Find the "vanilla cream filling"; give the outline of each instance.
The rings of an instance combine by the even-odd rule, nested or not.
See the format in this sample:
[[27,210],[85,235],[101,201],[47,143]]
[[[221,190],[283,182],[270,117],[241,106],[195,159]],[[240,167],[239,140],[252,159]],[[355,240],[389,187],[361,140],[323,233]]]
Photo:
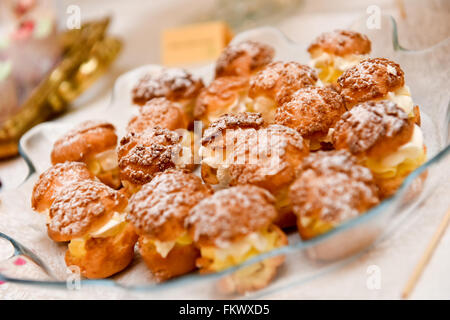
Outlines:
[[229,166],[226,160],[223,156],[223,153],[218,151],[216,152],[210,148],[201,146],[199,149],[199,153],[202,159],[202,163],[204,163],[213,168],[217,169],[220,167],[225,167],[225,168]]
[[402,87],[394,91],[387,94],[386,99],[391,101],[395,103],[408,114],[409,118],[414,116],[414,104],[411,95],[409,87],[405,85],[405,86]]
[[381,164],[386,167],[394,167],[398,165],[408,159],[416,159],[422,156],[424,152],[423,138],[423,134],[421,129],[415,124],[412,137],[410,141],[403,145],[398,148],[398,150],[393,153],[382,159]]
[[108,237],[115,234],[123,225],[123,224],[126,223],[125,219],[126,215],[127,214],[123,213],[114,212],[113,216],[108,222],[98,229],[92,232],[90,232],[89,237],[97,238],[101,238]]
[[230,179],[229,170],[230,164],[227,160],[228,157],[225,154],[225,158],[224,158],[222,150],[215,152],[210,148],[201,146],[199,150],[199,153],[201,157],[201,163],[207,165],[212,168],[216,169],[216,176],[218,180],[220,185],[227,185]]
[[384,174],[389,173],[394,174],[397,172],[397,168],[401,165],[410,162],[411,170],[420,165],[424,161],[426,157],[424,149],[423,133],[419,126],[415,125],[414,128],[413,134],[410,141],[401,146],[394,152],[385,157],[380,160],[375,160],[373,161],[369,159],[366,165],[376,173],[380,174]]
[[253,107],[253,111],[261,113],[264,119],[269,122],[273,122],[275,115],[275,113],[277,106],[274,100],[265,96],[259,96],[254,99]]
[[163,241],[148,239],[147,237],[146,242],[152,243],[155,247],[156,251],[162,256],[160,257],[166,258],[170,251],[174,248],[176,244],[183,245],[188,245],[192,243],[192,241],[188,234],[186,232],[176,239],[177,240],[171,241]]
[[356,65],[363,59],[367,57],[367,55],[352,54],[348,54],[343,56],[339,56],[326,52],[324,52],[319,55],[311,59],[310,66],[314,68],[321,68],[324,66],[333,66],[336,70],[344,71]]
[[208,121],[213,122],[217,120],[223,115],[227,113],[238,113],[243,112],[250,111],[253,104],[253,100],[249,98],[246,94],[240,94],[239,97],[234,100],[225,110],[221,108],[215,113],[212,114],[208,116]]
[[157,252],[164,258],[166,258],[170,251],[172,250],[176,243],[176,241],[168,241],[164,242],[156,240],[154,240],[154,244]]
[[216,271],[225,269],[226,268],[241,263],[255,255],[269,251],[273,249],[277,246],[278,235],[276,231],[269,232],[270,231],[255,232],[248,235],[236,242],[232,243],[225,243],[218,247],[209,246],[201,248],[201,256],[212,260],[212,264],[209,268]]
[[126,222],[125,218],[126,214],[122,213],[114,212],[113,217],[106,223],[102,226],[96,230],[92,231],[85,236],[81,238],[76,238],[71,240],[68,246],[69,250],[73,256],[80,257],[84,256],[86,252],[85,245],[86,241],[91,238],[104,238],[114,236],[120,232],[127,222]]
[[114,170],[118,168],[118,160],[117,155],[115,149],[112,149],[99,153],[95,155],[92,161],[89,161],[88,166],[90,170],[94,175],[98,175],[102,172],[110,171]]

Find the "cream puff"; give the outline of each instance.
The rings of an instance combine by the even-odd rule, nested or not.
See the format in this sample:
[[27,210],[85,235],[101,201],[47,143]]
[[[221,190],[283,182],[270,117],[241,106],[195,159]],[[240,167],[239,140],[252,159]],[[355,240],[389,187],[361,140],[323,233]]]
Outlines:
[[355,106],[350,110],[343,114],[342,119],[336,123],[332,136],[333,145],[337,149],[346,149],[358,158],[360,162],[372,171],[378,184],[383,198],[392,195],[401,184],[408,174],[425,162],[426,158],[426,150],[421,129],[415,124],[413,119],[406,114],[403,109],[391,101],[383,100],[362,103]]
[[188,120],[180,105],[178,103],[172,102],[164,98],[154,98],[146,103],[146,104],[139,109],[139,115],[132,117],[128,124],[127,129],[128,132],[141,132],[153,127],[158,126],[169,130],[184,129],[188,129]]
[[32,192],[31,205],[34,210],[41,213],[48,213],[48,210],[59,193],[64,186],[69,185],[76,182],[95,179],[95,177],[88,169],[85,163],[79,162],[68,162],[60,163],[54,165],[41,174],[35,184]]
[[344,99],[333,89],[324,87],[311,87],[301,89],[294,93],[290,101],[276,109],[275,118],[275,123],[289,127],[300,133],[304,138],[309,140],[311,150],[321,149],[323,145],[331,143],[329,131],[346,111]]
[[364,59],[358,64],[346,70],[338,79],[338,89],[345,101],[348,110],[359,103],[374,100],[389,100],[395,103],[411,118],[420,119],[418,112],[418,107],[414,105],[409,88],[405,84],[403,71],[397,63],[384,58],[375,58],[371,59]]
[[211,184],[220,184],[227,185],[229,181],[227,154],[232,153],[237,137],[243,130],[251,129],[256,130],[266,126],[261,114],[257,113],[244,112],[235,114],[225,114],[211,124],[204,132],[199,152],[201,159],[201,174],[204,181]]
[[344,71],[359,63],[363,59],[367,57],[371,50],[371,42],[366,36],[357,32],[348,30],[335,30],[335,31],[324,33],[317,37],[308,48],[311,59],[310,64],[313,68],[317,69],[320,80],[324,83],[335,83]]
[[202,80],[194,76],[185,70],[177,68],[163,68],[160,72],[152,74],[147,74],[142,77],[132,89],[132,95],[133,103],[141,106],[145,104],[153,98],[164,97],[173,102],[179,103],[184,111],[189,122],[193,121],[193,111],[196,98],[200,91],[204,86]]
[[218,119],[222,115],[229,113],[236,113],[248,111],[251,111],[252,105],[252,100],[248,97],[249,83],[248,78],[235,76],[227,76],[218,78],[211,82],[210,85],[203,89],[198,96],[194,112],[195,119],[201,120],[205,126]]
[[47,224],[48,234],[51,239],[58,242],[69,242],[65,257],[67,266],[75,265],[79,267],[82,275],[90,279],[105,278],[117,273],[127,267],[134,257],[134,246],[138,238],[132,226],[126,222],[127,199],[119,192],[97,181],[86,180],[70,184],[63,188],[55,199],[49,210],[49,220]]
[[184,131],[185,134],[172,131],[158,127],[152,127],[140,133],[130,132],[121,139],[118,149],[118,164],[120,171],[120,177],[124,186],[128,192],[132,194],[138,191],[141,186],[151,181],[156,174],[172,168],[182,168],[193,169],[193,150],[191,137],[189,131]]
[[102,121],[93,121],[89,120],[81,123],[73,129],[68,132],[55,142],[51,154],[51,160],[52,164],[62,163],[68,161],[84,162],[92,173],[104,183],[116,189],[121,186],[118,169],[116,148],[117,142],[117,136],[115,132],[115,128],[112,124]]
[[[200,250],[200,256],[197,260],[197,265],[202,273],[218,272],[240,264],[253,257],[288,244],[286,235],[273,223],[277,216],[276,210],[273,204],[275,200],[271,194],[265,190],[256,186],[244,185],[218,191],[212,196],[201,201],[192,209],[186,221],[188,233]],[[242,293],[263,288],[275,277],[278,268],[284,261],[284,256],[276,256],[245,267],[222,279],[219,284],[220,289],[229,293],[236,291]]]
[[166,170],[165,172],[157,174],[153,180],[145,185],[130,199],[129,212],[127,219],[133,226],[139,236],[139,249],[141,256],[152,273],[158,280],[162,281],[188,273],[197,268],[195,262],[199,255],[199,251],[193,243],[185,227],[185,221],[189,214],[190,209],[203,199],[212,195],[212,188],[202,182],[201,178],[185,170]]
[[325,233],[346,221],[362,214],[379,203],[378,189],[370,170],[358,164],[358,159],[345,150],[337,151],[319,151],[311,154],[305,158],[298,169],[297,178],[290,188],[289,195],[294,212],[297,217],[297,226],[302,239],[307,240]]
[[316,71],[309,67],[295,62],[274,62],[269,64],[250,78],[250,82],[249,97],[253,99],[253,112],[260,112],[268,123],[273,122],[276,108],[286,102],[289,101],[293,93],[302,88],[313,86],[317,84],[318,78]]
[[[309,152],[308,145],[297,131],[285,126],[277,125],[270,125],[266,127],[248,128],[240,126],[228,129],[223,134],[225,149],[223,154],[220,145],[206,143],[202,151],[202,174],[205,178],[205,181],[216,182],[222,185],[254,185],[264,188],[273,194],[276,200],[275,204],[278,214],[275,223],[281,227],[288,227],[295,224],[295,217],[293,216],[288,195],[288,188],[295,178],[295,169]],[[221,155],[224,159],[219,159]]]
[[226,47],[220,55],[216,62],[215,75],[216,78],[227,76],[242,76],[247,77],[254,73],[272,61],[275,54],[274,48],[269,45],[254,41],[247,40],[235,44],[231,44]]

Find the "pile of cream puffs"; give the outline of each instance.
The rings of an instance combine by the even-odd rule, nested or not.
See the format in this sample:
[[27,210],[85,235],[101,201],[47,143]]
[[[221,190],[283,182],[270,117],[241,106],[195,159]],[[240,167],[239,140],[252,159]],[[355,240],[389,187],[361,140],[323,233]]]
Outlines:
[[[126,134],[118,140],[113,124],[103,121],[85,121],[56,141],[51,154],[52,167],[40,175],[32,194],[32,208],[47,216],[48,235],[54,241],[67,243],[66,264],[78,266],[86,278],[105,278],[120,272],[130,264],[137,251],[157,280],[164,281],[197,270],[206,273],[222,271],[256,256],[288,244],[286,232],[296,228],[303,240],[314,238],[367,211],[395,193],[407,175],[426,160],[419,108],[414,104],[401,67],[390,59],[370,57],[371,43],[367,37],[354,31],[339,30],[320,35],[308,48],[311,58],[309,66],[292,61],[274,61],[275,49],[266,44],[248,41],[229,45],[217,60],[214,80],[207,85],[184,69],[164,68],[158,73],[147,74],[136,82],[132,92],[132,102],[140,113],[129,120]],[[266,287],[284,261],[284,256],[276,256],[242,268],[221,280],[220,287],[226,292],[245,292]],[[192,131],[200,126],[200,137]]]

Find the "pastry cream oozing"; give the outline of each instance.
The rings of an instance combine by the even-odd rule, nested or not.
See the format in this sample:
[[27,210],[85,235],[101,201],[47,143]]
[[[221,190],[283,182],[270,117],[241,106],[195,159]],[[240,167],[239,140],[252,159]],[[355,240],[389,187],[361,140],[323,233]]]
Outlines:
[[409,117],[414,117],[414,104],[411,95],[409,87],[405,85],[405,86],[402,87],[394,91],[387,94],[386,99],[391,101],[395,103],[408,114]]
[[421,129],[415,124],[411,140],[405,144],[399,147],[396,151],[385,157],[380,159],[372,159],[370,158],[365,161],[365,165],[377,175],[383,178],[392,178],[398,176],[402,176],[414,170],[426,161],[426,154],[423,141],[423,135]]
[[301,216],[299,219],[300,225],[298,226],[301,232],[302,237],[305,240],[312,238],[325,233],[329,231],[337,225],[331,222],[322,220],[318,217]]
[[227,153],[231,152],[230,150],[226,149],[224,154],[222,149],[214,150],[210,148],[201,146],[199,150],[199,153],[202,159],[202,163],[206,164],[212,168],[216,169],[216,176],[220,183],[225,185],[228,184],[230,178],[229,173],[229,168],[230,164],[228,160]]
[[230,104],[225,108],[220,108],[215,112],[210,113],[212,114],[208,114],[208,119],[210,123],[213,122],[218,119],[223,115],[227,113],[237,113],[251,111],[253,103],[253,100],[248,97],[246,92],[238,95],[238,97]]
[[69,244],[68,247],[72,256],[77,257],[81,257],[85,255],[86,251],[85,247],[86,241],[92,238],[104,238],[116,236],[118,234],[123,231],[127,223],[125,220],[125,214],[121,213],[115,212],[110,220],[98,229],[94,231],[92,231],[87,235],[82,238],[72,239]]
[[320,53],[322,54],[317,54],[312,58],[310,62],[310,66],[314,68],[319,69],[319,77],[322,82],[329,83],[335,83],[339,77],[346,70],[352,67],[357,64],[363,59],[367,57],[366,55],[350,54],[341,57],[336,55],[325,52]]
[[210,260],[212,262],[208,267],[209,270],[215,271],[219,271],[241,263],[259,254],[275,249],[278,245],[280,234],[275,230],[268,231],[255,232],[248,235],[236,242],[222,247],[207,246],[200,248],[202,258]]
[[265,121],[269,122],[270,123],[274,121],[275,113],[277,106],[276,102],[272,99],[268,97],[264,96],[259,96],[254,99],[254,100],[252,108],[252,111],[255,112],[261,113]]
[[105,172],[116,170],[118,167],[118,161],[116,151],[112,149],[100,153],[95,155],[87,164],[89,169],[94,175],[98,175]]
[[162,256],[160,257],[166,258],[167,256],[174,247],[176,245],[184,246],[192,244],[192,240],[189,235],[185,232],[185,233],[173,241],[165,241],[153,240],[147,237],[144,240],[144,245],[153,245],[158,253]]

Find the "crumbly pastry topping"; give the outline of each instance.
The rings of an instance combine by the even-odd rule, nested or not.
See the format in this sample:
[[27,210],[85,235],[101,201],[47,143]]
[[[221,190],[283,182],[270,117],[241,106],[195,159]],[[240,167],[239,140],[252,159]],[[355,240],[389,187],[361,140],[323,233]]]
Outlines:
[[222,116],[217,120],[211,123],[207,130],[205,130],[202,140],[202,145],[206,146],[217,137],[219,137],[224,134],[226,130],[235,129],[259,129],[265,125],[263,117],[260,113],[242,112],[243,113],[230,114],[226,114]]
[[186,220],[186,225],[189,229],[189,231],[194,240],[218,246],[225,245],[253,232],[257,232],[270,226],[273,220],[277,217],[277,213],[273,205],[275,200],[271,194],[265,190],[256,186],[244,185],[218,191],[214,195],[203,200],[196,205],[191,211],[190,215]]
[[302,88],[315,85],[318,79],[316,71],[308,66],[300,64],[296,62],[274,62],[269,64],[253,76],[250,80],[250,87],[249,96],[254,98],[260,95],[265,95],[273,99],[280,104],[287,101],[294,92]]
[[185,129],[187,126],[187,120],[181,107],[179,104],[170,101],[165,98],[156,98],[149,101],[143,106],[140,109],[140,114],[132,118],[129,122],[127,128],[127,132],[139,132],[144,131],[149,128],[157,126],[171,130],[179,129],[180,128]]
[[248,90],[249,83],[248,82],[248,78],[244,77],[234,76],[227,76],[225,77],[221,77],[214,80],[206,88],[202,89],[197,99],[196,104],[194,111],[194,117],[199,118],[203,116],[210,109],[219,104],[230,103],[236,99],[237,99],[239,92]]
[[385,58],[370,58],[363,60],[358,64],[346,70],[338,79],[338,88],[348,106],[361,102],[385,97],[387,93],[395,90],[400,87],[404,86],[404,73],[398,64]]
[[121,139],[118,151],[119,166],[122,178],[136,184],[144,184],[150,181],[157,172],[161,172],[167,169],[175,167],[175,158],[180,151],[180,147],[181,136],[172,131],[158,127],[154,127],[143,132],[137,133],[132,132],[128,134]]
[[308,48],[308,52],[311,53],[319,49],[325,52],[333,54],[339,56],[344,56],[350,54],[369,54],[371,50],[371,43],[367,36],[357,32],[349,30],[335,30],[335,31],[324,33],[319,36],[315,40]]
[[[275,50],[271,46],[255,41],[243,41],[243,42],[228,45],[223,51],[216,62],[216,77],[220,77],[234,75],[247,75],[253,71],[271,62],[275,54]],[[238,59],[246,59],[239,63]]]
[[302,88],[294,94],[290,101],[277,108],[275,118],[276,123],[287,126],[296,130],[305,137],[310,137],[317,133],[326,135],[329,129],[339,120],[341,115],[346,111],[344,100],[334,89],[323,87]]
[[244,130],[236,135],[237,140],[231,148],[227,161],[230,163],[229,172],[231,178],[230,185],[245,184],[255,184],[270,190],[280,187],[284,184],[290,182],[294,177],[294,171],[296,166],[308,152],[308,149],[299,133],[292,129],[281,125],[271,125],[266,128],[262,128],[258,130]]
[[182,69],[176,68],[165,68],[158,75],[148,74],[144,75],[138,82],[132,90],[133,101],[138,104],[144,104],[151,99],[159,97],[165,97],[170,100],[175,101],[195,98],[199,92],[204,87],[202,80]]
[[102,121],[89,120],[81,123],[73,129],[68,132],[54,143],[53,149],[51,155],[52,164],[68,161],[83,161],[87,157],[95,153],[99,153],[116,147],[117,141],[117,136],[115,133],[115,128],[112,124]]
[[87,233],[100,221],[114,212],[120,212],[124,210],[127,204],[127,200],[122,194],[107,186],[97,181],[91,180],[72,183],[62,189],[50,208],[49,212],[50,220],[48,224],[49,230],[62,236],[69,238],[78,238],[83,236]]
[[298,177],[290,189],[290,198],[292,202],[294,211],[298,216],[305,217],[316,215],[322,220],[330,222],[341,222],[356,216],[375,205],[379,202],[378,191],[372,175],[369,169],[357,164],[357,159],[347,151],[343,150],[326,152],[322,151],[311,154],[305,158],[302,164],[299,168]]
[[153,180],[142,187],[142,189],[133,196],[130,201],[130,210],[127,219],[132,223],[139,233],[148,236],[157,238],[161,241],[167,241],[176,239],[184,230],[184,222],[189,213],[189,210],[193,207],[200,201],[213,193],[211,188],[203,183],[199,177],[185,170],[168,170],[163,173],[157,174]]
[[337,122],[332,136],[333,144],[338,148],[347,148],[352,154],[356,154],[367,151],[385,139],[394,137],[409,125],[408,116],[405,112],[394,103],[387,100],[381,101],[374,101],[362,103],[354,107],[350,110],[343,114],[341,120]]
[[63,163],[59,163],[51,167],[41,174],[33,189],[32,196],[32,208],[35,210],[39,210],[43,201],[48,202],[49,206],[63,186],[69,185],[75,182],[94,178],[85,164],[80,162],[65,162]]

